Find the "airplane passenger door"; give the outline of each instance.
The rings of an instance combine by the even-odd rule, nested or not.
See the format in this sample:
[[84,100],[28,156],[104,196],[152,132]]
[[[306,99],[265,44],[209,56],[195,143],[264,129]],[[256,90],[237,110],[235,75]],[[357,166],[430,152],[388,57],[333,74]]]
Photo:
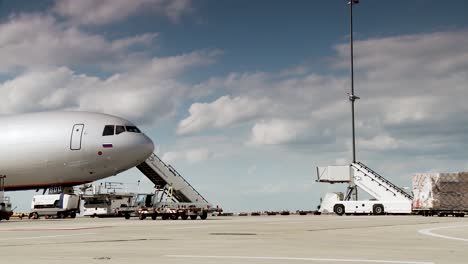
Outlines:
[[84,124],[75,124],[73,127],[71,135],[70,145],[70,149],[73,150],[80,150],[81,148],[82,136],[84,128]]

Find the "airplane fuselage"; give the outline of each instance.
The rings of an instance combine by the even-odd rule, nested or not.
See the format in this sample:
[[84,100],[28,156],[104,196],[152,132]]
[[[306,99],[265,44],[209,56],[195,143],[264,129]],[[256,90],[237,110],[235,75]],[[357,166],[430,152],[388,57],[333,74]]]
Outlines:
[[141,163],[153,152],[154,147],[152,141],[137,129],[134,124],[124,119],[109,115],[86,112],[44,112],[0,117],[0,123],[2,127],[0,131],[0,175],[6,175],[5,182],[5,190],[14,190],[44,188],[54,186],[71,186],[94,181],[120,173]]

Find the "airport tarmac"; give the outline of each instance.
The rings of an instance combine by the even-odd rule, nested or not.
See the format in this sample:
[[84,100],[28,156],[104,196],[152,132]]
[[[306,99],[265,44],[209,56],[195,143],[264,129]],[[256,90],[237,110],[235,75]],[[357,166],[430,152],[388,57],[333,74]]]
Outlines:
[[211,216],[206,220],[146,220],[115,218],[94,219],[84,218],[57,220],[13,220],[0,222],[0,263],[157,263],[272,263],[386,263],[409,264],[438,263],[468,263],[468,218],[407,216],[331,216],[298,215],[282,216],[273,216],[225,217]]

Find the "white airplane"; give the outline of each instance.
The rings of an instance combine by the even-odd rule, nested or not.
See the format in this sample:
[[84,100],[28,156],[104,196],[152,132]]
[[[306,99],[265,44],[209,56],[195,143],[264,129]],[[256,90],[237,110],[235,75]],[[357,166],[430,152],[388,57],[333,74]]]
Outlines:
[[132,123],[124,119],[110,115],[87,112],[44,112],[36,113],[4,116],[0,116],[0,175],[5,175],[5,190],[19,190],[36,189],[52,187],[67,187],[87,183],[114,175],[136,166],[146,160],[152,153],[154,149],[153,142]]

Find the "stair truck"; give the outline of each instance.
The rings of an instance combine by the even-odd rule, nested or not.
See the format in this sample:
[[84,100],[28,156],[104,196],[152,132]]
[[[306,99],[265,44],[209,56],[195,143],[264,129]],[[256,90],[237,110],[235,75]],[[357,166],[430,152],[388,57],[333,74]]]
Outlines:
[[159,216],[163,219],[177,219],[180,217],[183,219],[190,219],[194,220],[200,217],[200,219],[206,219],[209,213],[222,212],[222,209],[209,203],[174,167],[163,162],[154,152],[148,159],[136,167],[155,185],[155,192],[148,194],[139,194],[135,197],[133,206],[128,208],[120,208],[120,213],[124,215],[127,220],[132,216],[137,216],[142,220],[148,217],[155,219]]
[[362,163],[358,162],[347,166],[339,166],[317,167],[318,182],[333,183],[347,183],[351,186],[357,186],[374,198],[367,200],[351,200],[351,193],[349,188],[347,194],[339,193],[327,193],[321,203],[319,212],[324,213],[334,213],[338,215],[349,214],[372,214],[376,215],[387,214],[415,214],[427,216],[446,216],[450,215],[458,217],[464,217],[468,212],[468,172],[448,173],[423,173],[415,174],[412,178],[412,194],[407,193],[404,189],[398,187],[385,178],[369,168]]
[[[412,211],[412,195],[401,188],[395,185],[362,163],[356,162],[349,165],[337,166],[317,167],[317,182],[334,183],[348,183],[350,186],[346,195],[332,194],[328,194],[322,202],[319,211],[323,213],[329,212],[333,212],[338,215],[349,214],[372,214],[376,215],[391,214],[410,214]],[[369,200],[352,200],[352,192],[356,186],[370,195],[373,198]]]

